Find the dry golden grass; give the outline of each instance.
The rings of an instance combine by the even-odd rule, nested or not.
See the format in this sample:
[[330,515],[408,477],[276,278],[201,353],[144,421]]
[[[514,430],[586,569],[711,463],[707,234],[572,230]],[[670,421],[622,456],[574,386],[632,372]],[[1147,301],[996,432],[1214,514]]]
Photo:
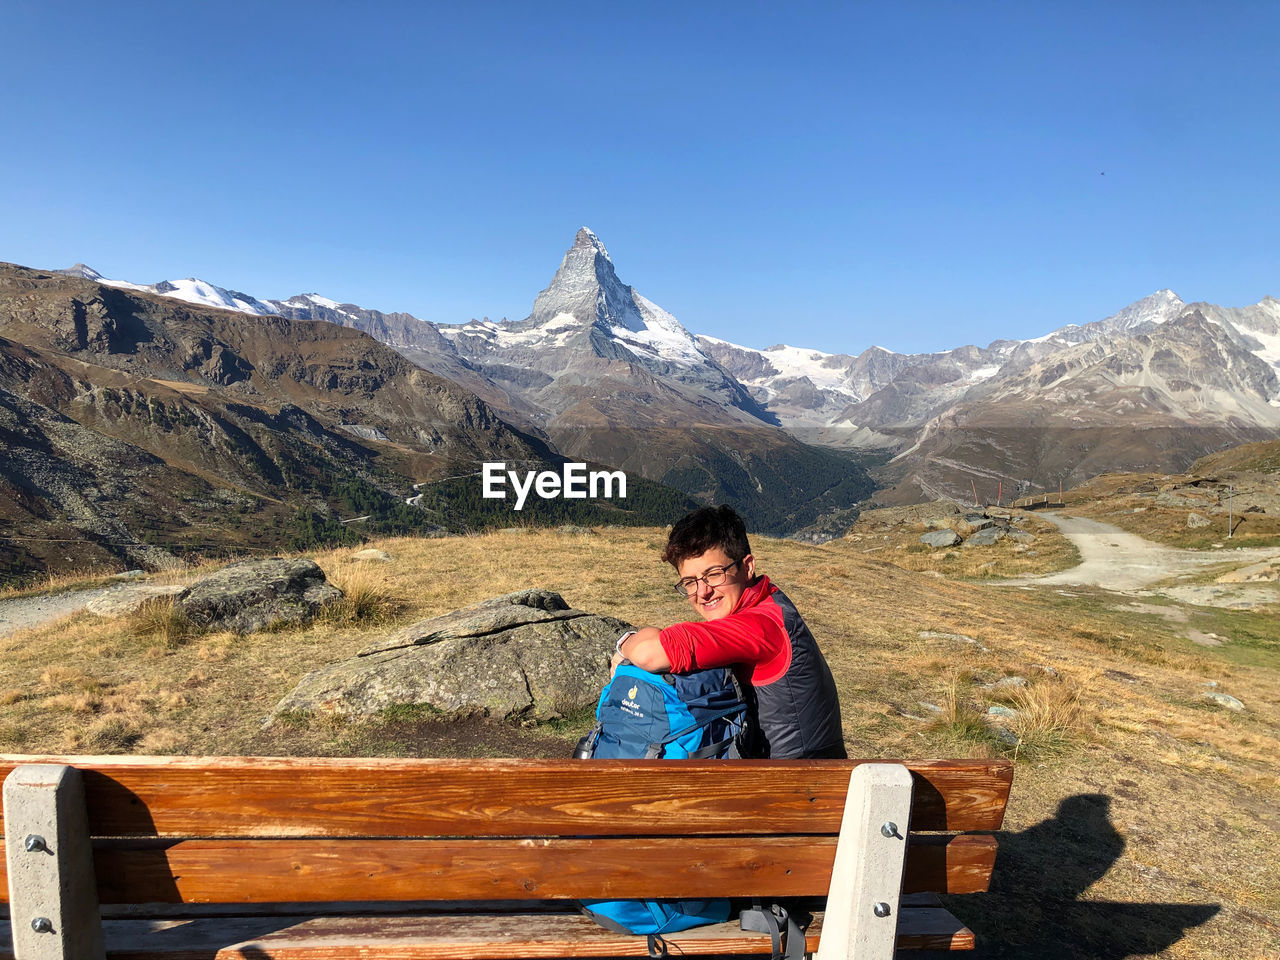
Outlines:
[[62,592],[71,590],[91,588],[111,582],[117,570],[104,569],[99,566],[94,566],[40,574],[36,576],[0,587],[0,599],[10,599],[18,597]]
[[1087,706],[1086,692],[1091,676],[1081,682],[1055,677],[1023,687],[1012,688],[1008,703],[1019,715],[1008,724],[1018,739],[1014,755],[1029,755],[1037,758],[1066,753],[1079,744],[1091,738],[1096,727],[1096,719]]
[[343,598],[325,608],[325,619],[338,624],[361,624],[372,625],[385,622],[400,605],[388,585],[388,575],[381,569],[385,562],[333,558],[325,571],[331,584],[343,591]]
[[[1229,515],[1226,511],[1208,510],[1198,506],[1180,507],[1152,506],[1150,501],[1135,497],[1122,497],[1117,500],[1068,502],[1067,514],[1097,519],[1149,540],[1171,546],[1190,549],[1208,549],[1214,547],[1236,547],[1275,546],[1280,543],[1280,517],[1268,514]],[[1210,521],[1210,526],[1191,528],[1187,522],[1192,513],[1204,516]],[[1226,536],[1229,519],[1233,527],[1232,537]]]
[[171,649],[184,643],[199,633],[197,626],[190,622],[172,596],[165,596],[145,601],[128,619],[128,627],[134,636],[145,643]]
[[[839,686],[849,753],[862,757],[1013,756],[1019,762],[1005,829],[1011,852],[1084,797],[1105,797],[1106,830],[1121,846],[1078,895],[1082,901],[1220,903],[1223,912],[1160,955],[1169,957],[1280,956],[1280,842],[1280,730],[1280,646],[1259,614],[1189,609],[1186,624],[1098,590],[1019,589],[905,570],[885,550],[867,554],[868,541],[847,539],[818,546],[756,538],[757,562],[794,600],[825,649]],[[531,585],[557,590],[574,606],[638,623],[666,624],[689,616],[689,606],[670,589],[671,571],[656,559],[666,534],[652,528],[578,536],[546,531],[378,542],[393,561],[363,565],[342,549],[315,557],[330,577],[363,600],[302,629],[252,636],[208,634],[170,643],[157,633],[141,637],[131,621],[103,621],[88,615],[0,640],[0,747],[11,752],[281,753],[312,754],[566,755],[581,731],[569,723],[532,729],[473,720],[450,726],[420,712],[406,711],[365,724],[296,721],[261,730],[261,721],[305,672],[355,654],[377,632]],[[1013,888],[1038,889],[1020,872],[1046,869],[1013,856],[999,868],[1013,873],[974,920],[959,899],[952,908],[980,929],[984,917],[1011,931],[1041,907]],[[1222,636],[1253,644],[1248,663],[1232,659],[1233,646],[1202,649],[1184,638],[1186,626],[1204,622]],[[1084,835],[1039,855],[1083,862],[1108,850]],[[984,716],[993,703],[1020,711],[1007,725],[1020,739],[1016,747],[998,740]],[[1224,712],[1201,698],[1207,682],[1247,703],[1245,713]],[[1026,687],[992,687],[1002,677],[1025,677]]]

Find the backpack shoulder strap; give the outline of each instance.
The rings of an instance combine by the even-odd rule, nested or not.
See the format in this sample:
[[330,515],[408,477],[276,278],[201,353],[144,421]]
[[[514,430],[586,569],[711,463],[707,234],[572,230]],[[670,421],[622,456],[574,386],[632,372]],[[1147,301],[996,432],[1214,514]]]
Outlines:
[[804,960],[806,942],[804,933],[796,919],[785,907],[776,902],[765,905],[759,900],[752,900],[752,907],[740,910],[740,929],[750,932],[770,933],[772,941],[772,960]]

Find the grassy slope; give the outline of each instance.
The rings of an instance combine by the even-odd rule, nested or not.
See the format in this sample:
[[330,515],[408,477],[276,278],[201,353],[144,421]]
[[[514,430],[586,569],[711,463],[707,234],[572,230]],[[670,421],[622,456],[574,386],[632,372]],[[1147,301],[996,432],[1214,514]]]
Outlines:
[[[759,565],[795,599],[827,653],[840,686],[847,742],[854,757],[915,757],[1011,754],[977,718],[994,699],[976,685],[1014,672],[1032,681],[1021,707],[1036,718],[1026,726],[993,896],[960,898],[952,905],[988,943],[987,956],[1119,957],[1162,949],[1190,919],[1164,904],[1217,904],[1221,912],[1159,955],[1171,957],[1280,956],[1279,785],[1273,761],[1280,753],[1280,644],[1251,613],[1176,609],[1093,591],[1001,588],[902,569],[865,552],[868,543],[845,539],[820,546],[758,539]],[[398,754],[564,756],[581,731],[583,717],[535,727],[475,720],[450,725],[408,709],[363,725],[296,722],[262,730],[259,723],[305,671],[355,653],[374,632],[532,584],[560,591],[572,605],[638,622],[664,623],[685,617],[686,607],[669,588],[671,572],[656,560],[664,532],[641,528],[575,536],[548,531],[378,543],[394,561],[363,565],[339,550],[316,557],[333,580],[372,597],[361,618],[337,616],[305,629],[253,637],[165,635],[162,617],[109,623],[86,615],[0,641],[0,749],[15,752]],[[1234,644],[1209,650],[1184,639],[1201,621],[1209,631],[1249,644],[1247,662],[1233,659]],[[1243,700],[1249,709],[1240,715],[1211,707],[1200,698],[1206,681]],[[921,631],[964,635],[976,640],[919,637]],[[942,707],[942,719],[932,719],[921,700]]]

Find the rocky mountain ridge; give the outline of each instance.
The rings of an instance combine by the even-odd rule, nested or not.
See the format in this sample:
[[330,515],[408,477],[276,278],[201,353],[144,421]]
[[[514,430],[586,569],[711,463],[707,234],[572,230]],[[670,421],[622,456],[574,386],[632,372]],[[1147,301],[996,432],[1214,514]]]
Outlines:
[[[856,356],[780,345],[761,350],[690,333],[680,322],[619,280],[611,257],[597,236],[584,226],[525,321],[435,324],[404,314],[383,314],[309,294],[273,302],[215,287],[213,293],[248,313],[265,308],[298,319],[323,319],[364,330],[392,345],[413,362],[477,393],[508,419],[571,454],[623,465],[702,496],[746,497],[763,479],[746,468],[726,486],[716,472],[738,459],[745,429],[766,459],[783,457],[766,427],[779,426],[806,444],[805,457],[823,459],[819,449],[880,452],[894,459],[877,473],[891,503],[942,495],[966,500],[980,481],[1036,490],[1083,478],[1096,469],[1182,469],[1197,456],[1231,443],[1263,438],[1280,427],[1280,303],[1271,297],[1241,309],[1185,302],[1170,290],[1160,290],[1102,320],[1059,328],[1044,335],[911,356],[872,346]],[[637,439],[635,431],[667,430],[658,444]],[[696,433],[722,441],[686,446]],[[167,293],[179,297],[199,281]],[[653,450],[671,452],[654,463]],[[1221,363],[1235,364],[1219,377]]]

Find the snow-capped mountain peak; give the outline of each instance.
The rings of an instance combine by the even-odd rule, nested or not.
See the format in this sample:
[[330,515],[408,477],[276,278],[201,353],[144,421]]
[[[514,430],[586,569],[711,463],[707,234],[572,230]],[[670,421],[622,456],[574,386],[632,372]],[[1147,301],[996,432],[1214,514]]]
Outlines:
[[[604,244],[588,227],[580,228],[549,285],[536,296],[530,316],[516,323],[448,325],[437,328],[465,361],[510,383],[517,369],[516,388],[527,388],[531,383],[567,398],[582,385],[596,383],[606,370],[611,385],[573,400],[600,405],[625,383],[647,395],[658,383],[666,402],[699,405],[710,402],[736,420],[747,418],[756,423],[760,411],[742,386],[731,378],[676,318],[620,280]],[[561,385],[547,388],[547,377]],[[625,403],[636,402],[630,392]]]
[[346,317],[354,317],[358,316],[346,307],[354,306],[350,304],[345,305],[331,299],[315,293],[309,293],[294,296],[284,301],[265,301],[265,305],[275,308],[274,312],[279,312],[278,307],[285,307],[297,310],[309,310],[315,307],[321,307]]
[[113,287],[156,294],[194,304],[232,310],[253,315],[269,315],[279,313],[274,307],[247,294],[221,287],[196,278],[186,278],[175,281],[163,281],[148,285],[107,278],[83,263],[78,263],[71,267],[56,272],[89,280]]
[[592,247],[596,252],[612,265],[612,260],[604,244],[590,228],[584,225],[579,230],[575,236],[574,246]]
[[535,299],[532,312],[527,322],[542,327],[563,314],[568,314],[584,324],[596,324],[606,331],[617,326],[636,333],[645,330],[647,325],[635,301],[631,288],[618,279],[611,259],[605,246],[591,230],[584,226],[577,232],[573,245],[565,254],[561,264],[548,287],[539,293]]
[[102,281],[101,275],[95,270],[82,263],[76,263],[72,267],[55,271],[55,272],[70,276],[97,281]]
[[1144,323],[1165,323],[1178,317],[1186,308],[1186,303],[1170,289],[1162,289],[1126,307],[1117,313],[1101,321],[1100,324],[1110,332],[1124,333]]
[[[268,315],[278,313],[274,308],[247,294],[221,287],[196,278],[185,278],[177,281],[162,281],[150,287],[151,291],[190,303],[232,310],[253,315]],[[101,282],[111,285],[126,286],[123,282],[102,279]]]
[[1164,324],[1181,316],[1189,306],[1173,291],[1166,288],[1157,291],[1127,306],[1118,312],[1102,320],[1090,322],[1083,325],[1069,324],[1047,334],[1020,342],[1030,344],[1042,344],[1046,343],[1062,345],[1092,341],[1104,336],[1126,335],[1147,324]]

